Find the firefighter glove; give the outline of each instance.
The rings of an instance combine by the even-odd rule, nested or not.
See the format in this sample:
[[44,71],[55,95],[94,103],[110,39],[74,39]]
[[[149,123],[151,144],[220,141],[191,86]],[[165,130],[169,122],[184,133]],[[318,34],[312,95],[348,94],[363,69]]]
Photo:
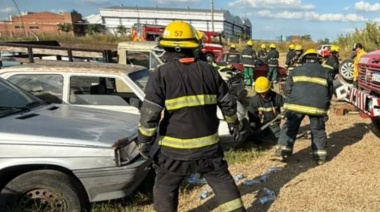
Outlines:
[[143,143],[139,142],[138,144],[138,148],[140,153],[143,158],[148,159],[150,158],[150,151],[151,147],[152,147],[150,143],[146,143],[146,142]]
[[239,120],[237,120],[233,123],[228,124],[229,130],[230,135],[234,135],[236,132],[237,131],[238,133],[239,129],[239,127],[240,123]]

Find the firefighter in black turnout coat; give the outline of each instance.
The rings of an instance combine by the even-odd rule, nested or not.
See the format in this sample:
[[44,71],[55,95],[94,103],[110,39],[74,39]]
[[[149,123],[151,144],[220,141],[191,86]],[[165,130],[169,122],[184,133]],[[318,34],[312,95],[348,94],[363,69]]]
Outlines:
[[[156,175],[153,192],[154,198],[154,210],[160,212],[172,212],[177,211],[178,203],[179,187],[184,178],[192,173],[199,173],[203,175],[213,190],[221,211],[246,211],[243,205],[239,191],[223,157],[223,151],[219,142],[218,131],[219,120],[217,116],[217,105],[221,108],[225,119],[229,126],[231,134],[238,129],[239,123],[236,113],[236,100],[229,94],[227,86],[218,73],[207,63],[194,58],[194,51],[201,46],[195,30],[190,24],[180,21],[174,21],[167,26],[159,43],[168,54],[166,63],[156,69],[151,75],[145,89],[145,97],[141,110],[141,116],[139,125],[138,144],[141,154],[147,156],[149,149],[159,131],[159,142],[160,148],[157,155],[153,158]],[[161,111],[165,111],[161,121]]]
[[292,155],[294,143],[302,120],[307,115],[310,121],[310,126],[312,141],[312,154],[318,166],[326,162],[327,156],[327,136],[325,128],[325,124],[328,119],[328,111],[330,107],[330,103],[333,93],[333,80],[331,75],[328,70],[321,65],[321,61],[322,57],[313,49],[309,49],[304,53],[300,59],[303,64],[293,69],[290,73],[285,84],[285,94],[286,98],[284,106],[286,120],[281,130],[277,148],[273,156],[282,160],[285,160]]

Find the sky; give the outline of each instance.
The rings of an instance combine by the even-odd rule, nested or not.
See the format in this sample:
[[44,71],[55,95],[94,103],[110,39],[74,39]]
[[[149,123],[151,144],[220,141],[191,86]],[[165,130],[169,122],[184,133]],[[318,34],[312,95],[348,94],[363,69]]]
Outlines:
[[[231,14],[249,18],[252,24],[252,39],[258,39],[273,40],[280,36],[299,35],[310,35],[314,41],[327,38],[332,41],[340,35],[352,32],[356,28],[363,28],[368,21],[375,22],[380,22],[380,1],[376,0],[268,0],[214,0],[214,10],[218,9],[229,10]],[[38,12],[43,11],[58,12],[75,10],[80,13],[85,17],[92,14],[99,14],[99,9],[112,6],[118,6],[122,5],[129,6],[151,6],[181,8],[189,7],[196,9],[211,9],[210,0],[100,0],[0,0],[2,6],[0,9],[0,20],[7,20],[10,15],[18,15],[16,4],[21,11]]]

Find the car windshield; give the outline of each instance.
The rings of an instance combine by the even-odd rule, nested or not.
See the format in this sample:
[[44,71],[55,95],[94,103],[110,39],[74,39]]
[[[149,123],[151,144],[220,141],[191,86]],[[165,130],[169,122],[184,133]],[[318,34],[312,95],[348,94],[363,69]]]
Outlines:
[[139,86],[142,90],[145,90],[146,85],[149,78],[149,76],[151,72],[148,70],[146,69],[135,72],[131,73],[130,72],[129,76],[135,84]]
[[0,79],[0,92],[1,96],[0,101],[0,117],[20,111],[24,111],[37,106],[43,104],[43,101],[29,93],[14,85],[13,84],[2,79]]

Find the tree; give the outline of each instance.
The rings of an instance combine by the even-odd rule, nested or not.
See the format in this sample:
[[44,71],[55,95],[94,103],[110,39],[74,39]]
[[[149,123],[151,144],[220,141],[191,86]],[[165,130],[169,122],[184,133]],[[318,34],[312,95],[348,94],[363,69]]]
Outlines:
[[322,45],[323,44],[330,44],[330,40],[327,38],[323,39],[321,39],[317,41],[317,43]]
[[90,24],[86,26],[86,34],[88,35],[92,35],[96,33],[100,33],[102,31],[99,25],[94,24]]
[[311,41],[311,35],[301,35],[300,38],[301,40],[310,41]]
[[63,23],[65,24],[58,24],[58,30],[61,31],[65,32],[66,34],[71,31],[73,30],[73,28],[72,24],[68,23]]
[[118,34],[125,35],[127,31],[127,28],[123,25],[119,25],[118,27],[117,25],[116,31]]

